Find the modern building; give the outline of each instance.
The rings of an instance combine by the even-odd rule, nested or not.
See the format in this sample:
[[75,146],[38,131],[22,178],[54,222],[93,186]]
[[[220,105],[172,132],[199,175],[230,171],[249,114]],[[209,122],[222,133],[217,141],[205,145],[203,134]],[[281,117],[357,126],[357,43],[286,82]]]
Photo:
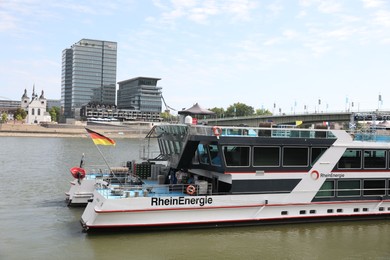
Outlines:
[[61,100],[57,99],[47,99],[47,110],[49,110],[53,107],[57,107],[60,108],[61,106]]
[[15,109],[20,108],[20,101],[6,100],[0,100],[0,110]]
[[157,82],[162,79],[159,78],[141,77],[138,77],[130,79],[124,81],[118,82],[119,87],[117,93],[117,105],[118,109],[131,109],[143,112],[150,112],[161,113],[162,107],[161,87],[157,87]]
[[117,42],[87,39],[83,39],[74,44],[70,48],[63,50],[62,57],[62,72],[61,95],[61,109],[62,113],[65,118],[79,118],[80,115],[77,113],[83,105],[94,102],[106,105],[115,105],[116,93],[117,50]]
[[20,106],[20,101],[6,100],[0,100],[0,121],[1,123],[2,115],[5,113],[7,116],[7,120],[13,120],[13,115]]

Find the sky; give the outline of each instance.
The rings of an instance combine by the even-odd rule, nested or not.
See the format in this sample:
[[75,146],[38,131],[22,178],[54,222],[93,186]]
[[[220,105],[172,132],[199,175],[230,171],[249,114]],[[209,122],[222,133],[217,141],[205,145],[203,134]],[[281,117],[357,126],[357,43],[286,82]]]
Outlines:
[[62,51],[83,38],[118,42],[117,82],[140,76],[162,78],[159,82],[167,106],[177,110],[188,108],[197,103],[204,108],[227,108],[237,102],[243,103],[256,109],[267,109],[274,113],[329,112],[383,110],[390,111],[390,1],[384,0],[179,0],[61,0],[0,0],[0,99],[20,100],[26,88],[30,96],[34,85],[39,95],[43,89],[47,99],[60,99]]

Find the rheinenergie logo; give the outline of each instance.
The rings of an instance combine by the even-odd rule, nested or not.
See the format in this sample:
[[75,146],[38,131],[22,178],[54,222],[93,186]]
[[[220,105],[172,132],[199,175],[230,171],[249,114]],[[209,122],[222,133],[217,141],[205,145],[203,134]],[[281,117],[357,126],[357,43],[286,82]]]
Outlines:
[[190,197],[185,197],[180,197],[160,198],[151,198],[151,206],[162,206],[183,205],[197,205],[202,206],[213,203],[213,199],[209,197],[205,196],[206,197],[196,197],[198,198]]

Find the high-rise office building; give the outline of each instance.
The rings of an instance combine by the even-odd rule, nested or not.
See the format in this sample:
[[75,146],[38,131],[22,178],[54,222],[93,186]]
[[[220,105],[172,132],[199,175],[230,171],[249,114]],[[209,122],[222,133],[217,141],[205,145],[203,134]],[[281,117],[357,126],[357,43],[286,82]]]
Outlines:
[[118,81],[117,105],[118,109],[131,109],[140,111],[145,112],[154,112],[161,113],[162,108],[161,87],[157,87],[157,82],[160,78],[139,77],[119,82]]
[[62,112],[65,118],[76,118],[80,115],[74,112],[79,110],[82,106],[92,102],[107,105],[115,105],[116,93],[117,48],[117,42],[86,39],[82,39],[67,49],[63,50],[62,57],[62,72],[61,95],[61,102]]

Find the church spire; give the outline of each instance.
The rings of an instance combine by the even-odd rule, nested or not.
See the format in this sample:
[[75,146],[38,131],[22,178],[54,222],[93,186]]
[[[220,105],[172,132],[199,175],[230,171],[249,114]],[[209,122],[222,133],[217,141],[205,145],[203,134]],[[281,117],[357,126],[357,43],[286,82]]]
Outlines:
[[28,98],[27,94],[27,90],[25,88],[24,93],[22,97],[22,99]]

